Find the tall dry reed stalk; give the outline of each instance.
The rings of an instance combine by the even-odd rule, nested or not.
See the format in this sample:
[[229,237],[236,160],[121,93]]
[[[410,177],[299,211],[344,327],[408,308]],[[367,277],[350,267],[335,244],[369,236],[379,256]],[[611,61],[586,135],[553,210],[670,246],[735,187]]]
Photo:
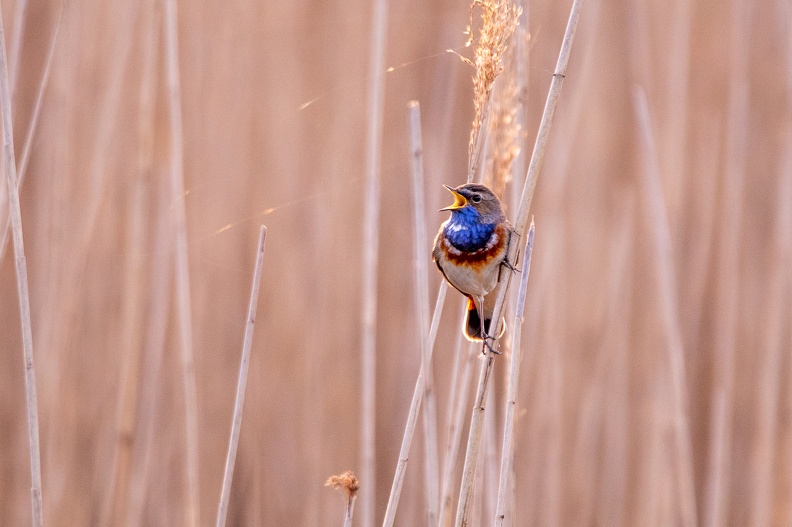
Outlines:
[[146,237],[145,218],[145,208],[146,188],[141,180],[133,188],[132,205],[129,210],[127,256],[125,264],[125,273],[124,294],[125,298],[122,358],[122,364],[118,405],[116,421],[116,437],[112,465],[108,479],[108,485],[102,512],[101,524],[120,525],[126,513],[131,461],[135,440],[135,432],[139,391],[142,345],[139,328],[143,320],[143,284],[145,272],[145,263],[144,250]]
[[373,18],[371,26],[371,53],[369,58],[365,176],[365,198],[363,216],[363,256],[361,332],[361,466],[361,479],[365,484],[365,489],[361,496],[361,526],[373,527],[375,521],[376,485],[376,330],[380,200],[380,181],[382,146],[384,82],[385,69],[384,60],[387,41],[388,0],[372,0]]
[[664,103],[669,119],[663,134],[663,142],[666,146],[663,158],[666,163],[664,172],[670,176],[665,180],[671,182],[669,193],[669,209],[675,216],[681,207],[682,194],[685,190],[686,178],[681,177],[689,168],[689,161],[692,157],[687,150],[690,125],[690,63],[693,52],[692,39],[693,12],[694,4],[692,0],[674,0],[673,7],[671,34],[667,75],[668,83]]
[[28,4],[27,0],[21,0],[16,6],[12,29],[13,39],[10,46],[10,51],[8,59],[11,69],[9,73],[10,95],[13,106],[15,100],[19,78],[20,57],[22,45],[25,35],[25,23],[27,19],[28,9]]
[[[383,522],[383,527],[393,527],[409,458],[409,453],[425,390],[423,366],[421,368],[414,389],[403,436],[390,494]],[[427,348],[430,354],[434,352],[434,346],[445,299],[446,289],[441,283],[429,332]]]
[[246,321],[235,402],[229,443],[216,522],[216,527],[224,527],[226,523],[234,469],[241,427],[253,335],[255,325],[262,274],[264,251],[267,229],[262,225],[260,229],[255,261],[253,279]]
[[[52,63],[63,18],[64,6],[61,5],[59,16],[52,34],[45,64],[37,92],[33,112],[27,130],[17,171],[17,186],[21,187],[24,181],[32,149],[33,139],[38,126],[43,97],[49,80],[49,76],[52,69]],[[2,261],[7,244],[9,224],[8,205],[8,195],[0,190],[0,238],[0,261]]]
[[519,381],[520,367],[522,356],[521,336],[524,317],[524,309],[535,231],[533,220],[530,225],[524,252],[524,260],[517,299],[512,335],[511,354],[510,358],[506,410],[504,418],[504,427],[496,510],[494,523],[495,527],[504,527],[507,512],[507,497],[512,495],[511,487],[514,470],[514,432],[515,412]]
[[[90,184],[90,193],[87,207],[83,214],[84,219],[79,238],[74,242],[73,258],[85,258],[90,251],[90,247],[95,238],[103,205],[106,199],[108,183],[111,177],[108,165],[108,153],[115,141],[115,128],[118,124],[122,106],[118,104],[126,87],[124,83],[124,73],[130,65],[135,39],[135,30],[138,24],[141,11],[137,5],[129,3],[123,6],[124,10],[119,12],[119,18],[122,22],[113,33],[114,38],[110,68],[107,74],[109,84],[104,91],[102,99],[96,111],[98,127],[94,135],[87,174]],[[64,297],[69,299],[75,297],[80,284],[75,280],[68,285],[72,289],[64,292]]]
[[[146,206],[153,166],[154,111],[157,79],[154,57],[158,55],[159,38],[161,25],[161,14],[151,1],[146,6],[150,8],[149,19],[142,34],[144,60],[138,101],[139,125],[137,138],[139,143],[137,163],[138,176],[134,185],[132,211],[130,215],[129,254],[125,287],[124,341],[125,345],[116,421],[117,435],[109,483],[102,514],[102,524],[120,525],[126,520],[132,474],[132,460],[134,452],[141,386],[142,355],[145,348],[143,334],[139,329],[144,320],[144,273],[148,267],[145,252],[147,237],[145,221],[149,216],[146,212]],[[155,313],[156,309],[152,307],[150,312]]]
[[527,0],[514,0],[519,13],[518,22],[513,37],[513,47],[512,74],[514,81],[516,94],[514,120],[514,125],[518,131],[518,136],[516,142],[518,149],[516,155],[511,164],[511,194],[509,202],[512,210],[517,210],[519,206],[519,193],[522,187],[524,176],[527,170],[527,153],[524,147],[527,143],[527,132],[529,80],[529,43],[530,39],[529,20],[529,6]]
[[[457,464],[458,451],[460,446],[465,418],[465,413],[471,381],[474,359],[474,355],[477,351],[473,343],[466,340],[462,331],[457,331],[457,341],[454,347],[454,366],[451,381],[451,387],[448,397],[447,411],[448,415],[446,426],[447,436],[441,483],[440,509],[439,514],[438,527],[449,526],[452,502],[452,487]],[[460,306],[460,313],[457,318],[463,321],[467,313],[467,302],[464,296]]]
[[42,491],[38,408],[32,330],[29,285],[22,227],[22,221],[13,137],[11,99],[6,48],[2,14],[0,12],[0,106],[2,110],[5,166],[11,228],[13,241],[23,348],[28,429],[31,490],[32,527],[42,527],[43,521]]
[[643,152],[644,166],[642,181],[642,192],[647,219],[651,227],[654,253],[653,257],[659,291],[664,331],[667,341],[672,398],[675,457],[674,471],[680,509],[680,521],[682,526],[695,526],[697,522],[695,487],[694,481],[692,447],[689,428],[687,382],[684,351],[679,317],[673,254],[668,216],[664,203],[658,159],[645,92],[636,86],[632,94],[637,116]]
[[[61,4],[57,20],[51,36],[46,59],[36,96],[33,110],[24,140],[22,151],[18,165],[18,176],[20,184],[24,181],[32,151],[33,139],[39,124],[39,120],[44,94],[49,83],[49,79],[52,69],[53,61],[63,20],[65,5]],[[2,247],[0,247],[0,258],[2,254]]]
[[411,101],[408,105],[408,118],[410,134],[411,170],[413,205],[415,280],[416,325],[421,355],[421,368],[424,373],[424,402],[423,421],[424,443],[424,481],[427,506],[427,525],[436,525],[438,518],[439,474],[436,397],[434,386],[431,352],[428,348],[429,326],[430,317],[428,299],[428,259],[425,251],[428,246],[426,227],[424,196],[424,175],[423,146],[421,130],[420,105],[418,101]]
[[198,412],[194,357],[193,351],[192,308],[187,234],[183,161],[183,133],[181,87],[179,68],[177,0],[164,0],[164,13],[167,85],[171,147],[170,169],[171,195],[173,202],[173,222],[176,253],[175,266],[182,377],[185,408],[185,464],[187,485],[186,516],[187,525],[200,526],[200,504],[198,440]]
[[139,414],[140,429],[139,433],[140,445],[131,455],[129,482],[129,493],[125,500],[128,504],[118,504],[121,509],[115,516],[125,519],[127,525],[143,525],[145,517],[147,498],[151,483],[150,478],[153,468],[161,453],[156,442],[156,436],[163,386],[166,380],[162,373],[163,359],[166,347],[169,314],[172,308],[173,261],[175,257],[173,249],[173,230],[171,224],[171,201],[166,190],[168,182],[163,182],[159,193],[156,222],[157,228],[151,262],[150,309],[147,320],[144,341],[143,380]]
[[[587,501],[593,502],[593,518],[582,517],[582,522],[603,525],[626,525],[628,462],[628,420],[630,411],[628,358],[630,349],[629,335],[632,319],[624,320],[625,314],[631,312],[632,273],[630,266],[634,251],[635,199],[631,193],[619,213],[620,220],[615,231],[608,261],[607,296],[610,300],[605,314],[604,335],[601,348],[606,360],[600,390],[604,408],[600,418],[604,428],[600,442],[604,451],[602,455],[602,474],[592,487],[596,489]],[[583,451],[580,456],[591,456],[591,451]],[[611,397],[608,402],[604,403],[605,396]]]
[[752,453],[752,468],[750,476],[753,493],[750,521],[752,526],[773,525],[773,510],[774,479],[776,475],[776,455],[774,442],[779,430],[779,410],[781,402],[781,386],[785,346],[783,342],[784,324],[784,294],[788,292],[791,281],[792,257],[792,127],[787,131],[786,154],[779,169],[780,179],[777,193],[776,218],[771,247],[770,273],[768,277],[768,292],[761,319],[762,334],[758,392],[757,426]]
[[[783,425],[780,410],[783,404],[783,368],[787,346],[783,343],[785,322],[785,294],[789,294],[792,264],[792,122],[788,121],[778,173],[780,178],[777,191],[777,204],[771,249],[766,301],[761,315],[762,355],[759,375],[757,419],[758,423],[752,455],[751,485],[753,493],[750,521],[752,526],[771,525],[775,519],[774,508],[775,483],[779,478],[779,459],[783,455],[776,446],[778,434]],[[776,6],[780,31],[785,37],[786,50],[785,63],[792,67],[792,21],[790,17],[792,10],[785,2],[779,1]],[[792,103],[792,72],[787,68],[786,88],[787,100]]]
[[733,0],[732,4],[732,17],[730,51],[732,62],[729,75],[726,141],[726,162],[720,195],[721,223],[717,237],[718,255],[717,287],[716,292],[714,379],[711,404],[709,457],[706,478],[706,494],[703,519],[704,527],[715,527],[729,523],[728,508],[728,483],[730,479],[734,400],[735,361],[738,317],[740,297],[739,290],[731,285],[740,282],[740,247],[744,202],[745,174],[747,166],[747,130],[749,123],[749,53],[751,38],[751,21],[753,9],[752,3]]

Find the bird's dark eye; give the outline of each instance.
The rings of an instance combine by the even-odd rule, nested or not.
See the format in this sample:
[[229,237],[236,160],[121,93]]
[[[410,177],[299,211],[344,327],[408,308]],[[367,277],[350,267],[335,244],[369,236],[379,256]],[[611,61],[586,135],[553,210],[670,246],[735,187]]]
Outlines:
[[482,198],[481,197],[479,194],[473,194],[470,199],[472,203],[480,203]]

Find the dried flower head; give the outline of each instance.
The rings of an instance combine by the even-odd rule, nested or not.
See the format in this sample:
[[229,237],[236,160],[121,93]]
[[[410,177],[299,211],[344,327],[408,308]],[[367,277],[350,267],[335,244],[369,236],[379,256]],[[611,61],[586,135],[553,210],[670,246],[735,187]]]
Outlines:
[[325,486],[331,487],[334,489],[345,489],[348,498],[354,497],[360,486],[359,481],[352,471],[347,470],[343,474],[331,476],[326,481]]
[[[467,46],[474,45],[474,60],[462,57],[464,61],[474,66],[476,71],[473,78],[474,90],[474,106],[475,114],[471,130],[469,146],[469,158],[470,166],[474,165],[474,156],[478,148],[479,137],[492,90],[493,83],[503,68],[502,59],[506,49],[508,40],[516,28],[521,11],[511,0],[504,0],[497,4],[492,0],[474,0],[471,6],[471,18],[467,30],[469,37]],[[481,27],[476,39],[473,29],[473,11],[476,6],[481,7]]]

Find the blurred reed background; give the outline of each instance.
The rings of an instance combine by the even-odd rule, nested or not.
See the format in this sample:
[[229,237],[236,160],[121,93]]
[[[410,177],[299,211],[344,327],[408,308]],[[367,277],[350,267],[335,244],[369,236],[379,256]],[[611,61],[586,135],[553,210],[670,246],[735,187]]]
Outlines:
[[[360,0],[178,2],[178,69],[168,57],[168,13],[161,2],[69,1],[63,13],[26,175],[20,190],[29,275],[41,432],[45,525],[189,525],[190,469],[196,470],[200,525],[212,525],[220,492],[259,224],[268,226],[261,297],[228,525],[340,525],[344,500],[322,485],[328,475],[360,469],[360,331],[366,108],[372,9]],[[792,198],[792,8],[787,1],[586,0],[533,208],[537,227],[523,336],[522,386],[517,402],[514,526],[792,525]],[[428,232],[433,233],[446,215],[434,212],[450,199],[441,185],[464,183],[472,109],[472,68],[446,49],[466,54],[467,1],[390,1],[388,8],[376,321],[376,522],[384,513],[420,358],[415,314],[407,101],[421,101]],[[0,266],[0,526],[30,524],[30,488],[23,360],[13,255],[9,242]],[[2,2],[11,73],[17,161],[29,126],[62,4]],[[571,2],[528,1],[527,127],[519,143],[530,154]],[[441,455],[445,449],[460,297],[453,289],[447,299],[433,360]],[[497,359],[476,508],[487,526],[495,494],[502,422],[506,360]],[[195,463],[190,461],[185,418],[180,299],[188,296],[196,392]],[[396,525],[425,525],[422,449],[415,444]],[[186,210],[186,276],[179,254],[178,213]],[[427,296],[434,299],[441,276],[432,271]],[[183,192],[172,182],[182,152]],[[0,210],[7,211],[4,177]]]

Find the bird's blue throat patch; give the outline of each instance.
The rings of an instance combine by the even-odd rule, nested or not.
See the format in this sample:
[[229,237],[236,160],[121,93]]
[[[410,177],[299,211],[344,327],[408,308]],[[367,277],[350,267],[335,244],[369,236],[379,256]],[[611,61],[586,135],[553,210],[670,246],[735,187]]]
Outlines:
[[495,230],[497,224],[490,224],[480,223],[480,215],[473,207],[467,206],[461,209],[452,211],[451,219],[446,225],[444,233],[446,237],[454,247],[462,251],[469,252],[473,252],[484,248]]

